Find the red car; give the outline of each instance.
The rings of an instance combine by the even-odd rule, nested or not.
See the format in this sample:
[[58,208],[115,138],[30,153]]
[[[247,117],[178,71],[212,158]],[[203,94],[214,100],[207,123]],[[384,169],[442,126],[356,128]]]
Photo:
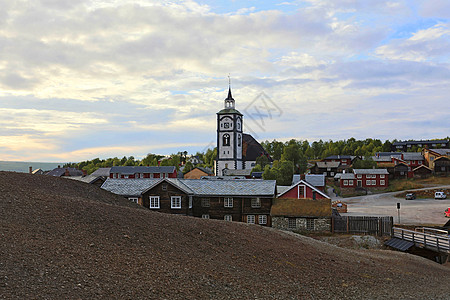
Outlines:
[[445,217],[449,217],[450,219],[450,207],[446,209],[445,212]]

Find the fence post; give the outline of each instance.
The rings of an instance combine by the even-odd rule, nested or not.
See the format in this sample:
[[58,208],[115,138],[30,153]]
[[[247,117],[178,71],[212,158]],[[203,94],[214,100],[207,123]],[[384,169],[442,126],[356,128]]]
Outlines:
[[346,232],[349,233],[349,218],[350,217],[346,216]]

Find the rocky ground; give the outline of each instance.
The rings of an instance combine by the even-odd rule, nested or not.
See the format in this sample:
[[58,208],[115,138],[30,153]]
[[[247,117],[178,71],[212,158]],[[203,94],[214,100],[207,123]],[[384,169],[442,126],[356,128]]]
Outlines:
[[343,248],[308,237],[253,225],[156,213],[140,207],[94,186],[66,179],[16,173],[0,172],[0,299],[7,299],[339,299],[448,299],[447,285],[450,279],[450,269],[420,257],[386,250],[358,250]]

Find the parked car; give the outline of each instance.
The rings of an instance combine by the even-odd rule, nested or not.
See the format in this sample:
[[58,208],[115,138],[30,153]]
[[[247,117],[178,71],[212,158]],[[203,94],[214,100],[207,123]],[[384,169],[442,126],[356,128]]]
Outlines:
[[405,197],[406,200],[412,200],[416,199],[416,197],[415,193],[407,193]]
[[445,217],[449,217],[450,219],[450,207],[446,209],[445,212]]
[[443,192],[435,192],[435,199],[446,199],[447,197],[445,193]]

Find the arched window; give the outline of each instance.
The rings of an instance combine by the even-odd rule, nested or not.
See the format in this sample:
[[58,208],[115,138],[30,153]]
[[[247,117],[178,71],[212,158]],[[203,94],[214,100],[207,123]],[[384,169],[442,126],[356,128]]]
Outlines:
[[224,134],[223,137],[223,146],[230,146],[230,135],[228,134]]

